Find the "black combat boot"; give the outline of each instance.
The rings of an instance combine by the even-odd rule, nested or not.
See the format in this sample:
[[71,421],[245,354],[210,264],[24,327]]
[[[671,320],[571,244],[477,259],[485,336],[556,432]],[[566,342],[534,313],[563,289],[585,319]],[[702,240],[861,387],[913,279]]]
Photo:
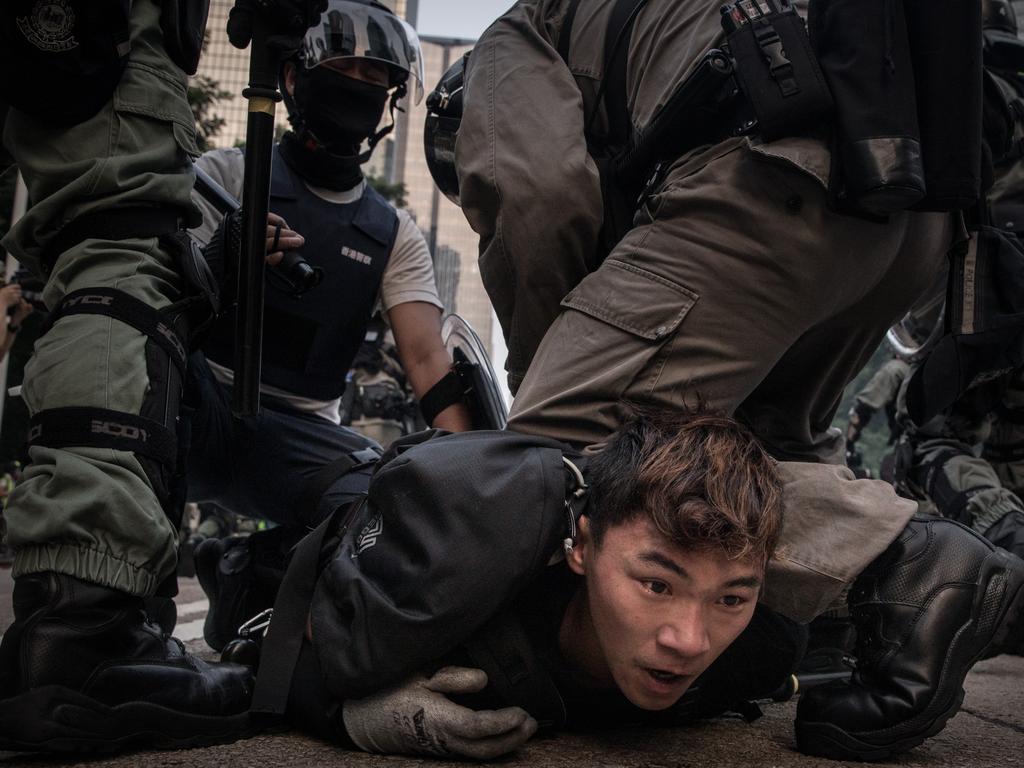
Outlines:
[[84,751],[113,751],[129,747],[183,748],[234,740],[248,734],[248,710],[253,688],[252,670],[240,665],[209,664],[185,652],[180,642],[166,635],[146,617],[142,598],[52,572],[17,577],[13,594],[15,620],[0,643],[0,750],[77,752]]
[[[984,532],[984,536],[996,546],[1004,549],[1020,558],[1024,559],[1024,513],[1017,511],[1013,511],[1003,516]],[[1024,655],[1024,631],[1008,635],[1002,642],[993,642],[986,653],[986,658],[1005,653],[1016,655]]]
[[1011,511],[1003,516],[984,531],[984,537],[997,546],[1002,548],[1019,557],[1024,559],[1024,513],[1017,511]]
[[291,549],[306,530],[292,531],[281,526],[265,531],[258,531],[248,536],[234,536],[218,539],[206,539],[200,543],[195,552],[196,575],[209,601],[209,608],[204,623],[204,639],[213,649],[222,650],[226,644],[237,637],[239,627],[245,622],[267,608],[272,607],[285,572]]
[[991,544],[977,534],[949,519],[915,516],[895,542],[859,576],[847,600],[857,631],[857,668],[848,682],[838,682],[809,690],[799,701],[796,722],[797,745],[801,752],[844,760],[882,760],[913,747],[939,732],[961,706],[965,675],[991,644],[1001,644],[1024,631],[1024,562]]

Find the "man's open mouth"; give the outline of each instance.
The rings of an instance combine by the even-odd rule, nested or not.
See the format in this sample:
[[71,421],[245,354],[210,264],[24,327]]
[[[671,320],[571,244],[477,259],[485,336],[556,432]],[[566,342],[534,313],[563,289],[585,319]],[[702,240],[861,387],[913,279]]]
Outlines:
[[664,684],[672,684],[680,682],[684,679],[685,676],[662,670],[651,668],[646,668],[648,675],[658,682]]

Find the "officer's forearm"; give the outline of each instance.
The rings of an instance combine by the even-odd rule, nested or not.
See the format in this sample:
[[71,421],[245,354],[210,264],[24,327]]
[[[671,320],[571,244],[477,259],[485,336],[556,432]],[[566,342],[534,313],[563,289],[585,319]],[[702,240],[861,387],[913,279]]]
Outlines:
[[[452,363],[441,337],[441,313],[439,308],[427,302],[413,301],[394,306],[388,312],[388,318],[394,332],[399,358],[415,396],[420,400],[439,381],[449,373]],[[438,412],[430,425],[452,431],[465,431],[472,428],[472,421],[468,410],[463,403],[455,403]]]
[[[407,374],[416,397],[420,399],[451,370],[451,361],[443,347],[431,355],[429,359],[416,366],[417,372],[414,376],[412,369],[407,369]],[[472,420],[468,409],[464,403],[459,402],[446,407],[435,416],[430,426],[455,432],[472,430]]]

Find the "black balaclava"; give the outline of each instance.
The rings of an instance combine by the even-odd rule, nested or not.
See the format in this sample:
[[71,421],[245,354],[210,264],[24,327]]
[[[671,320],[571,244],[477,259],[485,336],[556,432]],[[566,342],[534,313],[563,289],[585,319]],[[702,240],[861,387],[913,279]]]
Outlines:
[[[296,130],[285,134],[281,141],[281,156],[295,172],[315,186],[341,191],[353,188],[364,178],[360,165],[368,160],[375,144],[388,130],[375,133],[388,99],[388,88],[371,84],[347,76],[323,66],[308,70],[298,65],[295,78],[294,99],[288,99],[290,118]],[[360,154],[361,143],[367,138],[371,138],[369,151]]]

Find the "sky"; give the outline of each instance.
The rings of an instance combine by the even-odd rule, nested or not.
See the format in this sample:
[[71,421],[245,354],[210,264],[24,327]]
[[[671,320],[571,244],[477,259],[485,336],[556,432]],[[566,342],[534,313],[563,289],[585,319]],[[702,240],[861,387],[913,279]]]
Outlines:
[[417,30],[421,35],[425,35],[476,39],[490,23],[513,4],[513,0],[419,0],[419,5]]

